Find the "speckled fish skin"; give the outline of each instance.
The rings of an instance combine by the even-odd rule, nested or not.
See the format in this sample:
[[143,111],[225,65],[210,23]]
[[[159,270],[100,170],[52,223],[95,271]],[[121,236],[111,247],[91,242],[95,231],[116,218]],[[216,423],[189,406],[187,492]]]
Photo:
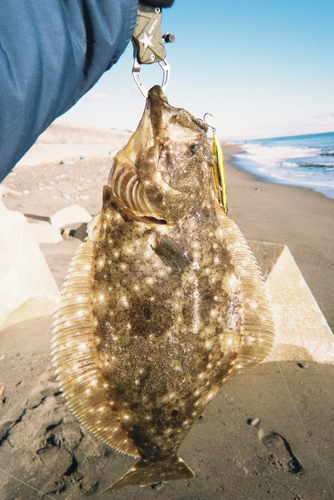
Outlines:
[[207,125],[184,110],[170,107],[159,85],[150,90],[142,120],[127,146],[115,156],[108,183],[103,189],[103,209],[92,223],[87,240],[78,251],[64,286],[55,324],[53,344],[53,360],[61,386],[70,407],[79,420],[96,435],[116,449],[139,458],[133,468],[108,489],[116,489],[126,485],[140,485],[194,477],[193,473],[178,455],[179,448],[192,426],[223,384],[246,368],[260,363],[271,351],[274,335],[274,326],[261,275],[255,260],[239,230],[218,205],[214,186],[212,146],[207,136]]

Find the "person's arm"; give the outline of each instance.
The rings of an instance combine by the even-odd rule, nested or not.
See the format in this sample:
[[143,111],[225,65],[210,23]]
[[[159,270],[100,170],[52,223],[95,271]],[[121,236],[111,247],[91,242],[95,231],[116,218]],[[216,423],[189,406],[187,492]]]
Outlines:
[[34,143],[38,137],[56,118],[64,113],[76,103],[98,80],[107,68],[115,64],[125,49],[132,36],[136,23],[138,0],[66,0],[14,0],[2,2],[0,20],[0,182]]
[[153,7],[166,8],[173,6],[174,0],[140,0],[142,4],[148,5]]

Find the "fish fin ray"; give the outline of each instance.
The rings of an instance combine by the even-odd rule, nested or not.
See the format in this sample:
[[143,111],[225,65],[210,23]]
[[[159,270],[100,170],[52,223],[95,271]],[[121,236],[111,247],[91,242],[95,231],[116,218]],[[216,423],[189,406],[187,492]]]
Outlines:
[[[260,268],[242,233],[235,223],[225,215],[217,202],[216,207],[216,212],[225,236],[227,246],[230,250],[235,267],[243,300],[242,331],[243,334],[240,347],[233,371],[238,372],[238,367],[254,366],[260,363],[271,354],[274,348],[275,330],[275,324],[262,273]],[[235,255],[233,249],[236,248]]]
[[87,230],[87,232],[91,240],[94,240],[95,238],[96,233],[99,231],[101,223],[101,219],[102,217],[101,212],[97,214],[88,225]]
[[[139,453],[132,440],[122,428],[110,404],[109,396],[102,388],[105,381],[96,364],[97,354],[94,331],[94,318],[92,314],[91,294],[92,280],[95,272],[94,261],[94,242],[88,237],[87,241],[81,245],[73,261],[64,285],[60,303],[57,309],[55,325],[52,342],[52,362],[55,367],[61,389],[65,395],[68,405],[74,414],[83,425],[103,441],[117,450],[126,454],[138,457]],[[71,282],[71,286],[66,287],[67,282]]]

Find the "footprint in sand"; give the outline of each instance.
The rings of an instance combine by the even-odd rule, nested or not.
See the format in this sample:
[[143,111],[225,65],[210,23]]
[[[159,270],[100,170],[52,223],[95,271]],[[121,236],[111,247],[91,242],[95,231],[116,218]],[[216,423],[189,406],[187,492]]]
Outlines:
[[263,445],[266,447],[273,457],[277,466],[283,470],[289,473],[295,474],[299,474],[303,472],[303,468],[301,464],[293,453],[289,444],[283,437],[275,432],[271,432],[266,434],[259,432],[259,437]]
[[268,432],[261,428],[259,419],[249,419],[248,423],[254,427],[257,427],[258,431],[258,436],[264,447],[268,450],[274,461],[277,467],[286,472],[293,474],[299,474],[304,472],[302,465],[293,453],[291,447],[284,437],[274,431]]

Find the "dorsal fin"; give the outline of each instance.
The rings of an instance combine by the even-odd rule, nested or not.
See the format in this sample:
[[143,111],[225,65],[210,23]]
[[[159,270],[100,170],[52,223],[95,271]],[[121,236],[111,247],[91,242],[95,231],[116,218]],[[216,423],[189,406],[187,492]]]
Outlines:
[[231,254],[237,277],[238,285],[242,298],[241,327],[241,345],[233,368],[229,375],[238,374],[245,366],[249,367],[257,365],[270,355],[274,347],[275,329],[274,320],[267,295],[262,274],[255,258],[241,232],[235,223],[225,215],[217,202],[216,207],[216,211],[228,250]]
[[[53,361],[61,388],[71,409],[80,422],[94,434],[105,442],[119,451],[136,457],[140,456],[137,448],[122,427],[112,409],[113,401],[110,401],[110,395],[107,391],[106,382],[99,369],[97,359],[96,338],[94,334],[94,318],[92,314],[91,289],[95,274],[94,259],[94,242],[88,237],[87,242],[81,245],[73,261],[62,290],[60,303],[55,318],[52,347]],[[98,217],[96,224],[100,223]]]

